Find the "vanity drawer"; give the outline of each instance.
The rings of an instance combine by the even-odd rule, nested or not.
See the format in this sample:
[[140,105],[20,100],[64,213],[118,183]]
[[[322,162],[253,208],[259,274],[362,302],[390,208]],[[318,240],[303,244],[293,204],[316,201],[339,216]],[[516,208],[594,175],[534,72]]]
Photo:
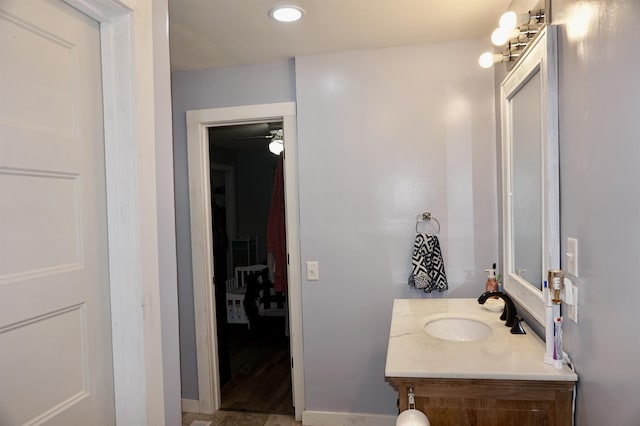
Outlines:
[[445,426],[572,426],[572,399],[574,382],[560,381],[487,380],[483,379],[422,379],[388,378],[399,393],[400,411],[408,408],[407,396],[410,387],[414,389],[416,409],[426,413],[432,425]]

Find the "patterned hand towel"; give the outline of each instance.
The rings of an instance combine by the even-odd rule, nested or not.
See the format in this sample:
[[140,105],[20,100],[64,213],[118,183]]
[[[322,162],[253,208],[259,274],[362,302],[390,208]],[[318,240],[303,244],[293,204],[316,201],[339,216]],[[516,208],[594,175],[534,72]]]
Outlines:
[[409,285],[418,289],[423,289],[425,293],[430,293],[434,289],[441,292],[448,289],[448,285],[445,272],[444,264],[438,238],[434,235],[422,234],[417,234],[414,244],[414,248],[412,258],[412,272],[409,278]]

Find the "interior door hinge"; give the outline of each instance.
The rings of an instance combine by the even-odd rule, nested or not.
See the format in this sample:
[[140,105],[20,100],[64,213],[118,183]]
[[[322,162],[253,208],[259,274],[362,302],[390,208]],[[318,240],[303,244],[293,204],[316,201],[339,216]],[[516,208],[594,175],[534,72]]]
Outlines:
[[290,256],[287,252],[287,263],[289,266],[290,262]]
[[293,357],[291,357],[291,369],[293,369],[294,363]]

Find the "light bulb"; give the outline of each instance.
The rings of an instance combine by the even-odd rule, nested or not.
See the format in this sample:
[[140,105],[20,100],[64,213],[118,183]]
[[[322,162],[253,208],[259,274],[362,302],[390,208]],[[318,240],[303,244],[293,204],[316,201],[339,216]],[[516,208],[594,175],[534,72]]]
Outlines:
[[491,35],[491,39],[492,43],[496,46],[502,46],[506,44],[508,40],[507,30],[503,28],[496,28]]
[[500,28],[507,29],[514,29],[516,26],[517,17],[514,11],[509,11],[507,12],[506,12],[501,16],[499,20],[499,24]]
[[499,20],[499,26],[504,29],[509,30],[515,29],[522,25],[528,24],[531,19],[530,13],[517,14],[512,11],[508,11],[501,16]]
[[494,63],[494,54],[490,52],[484,52],[479,58],[479,64],[481,67],[486,69],[491,67]]
[[293,22],[298,20],[302,18],[303,13],[303,9],[293,6],[285,6],[281,7],[277,7],[270,10],[269,15],[271,18],[281,22]]
[[275,155],[280,155],[280,154],[284,149],[283,139],[273,139],[269,144],[269,150]]
[[502,46],[506,44],[510,40],[519,38],[521,32],[517,29],[512,29],[508,30],[503,28],[499,28],[494,30],[491,36],[491,40],[494,45],[498,46]]

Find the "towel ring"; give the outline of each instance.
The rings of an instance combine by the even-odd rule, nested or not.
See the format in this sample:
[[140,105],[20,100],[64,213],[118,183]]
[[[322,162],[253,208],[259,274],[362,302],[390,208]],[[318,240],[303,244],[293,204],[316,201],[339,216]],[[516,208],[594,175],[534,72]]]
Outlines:
[[415,230],[416,228],[416,233],[419,233],[418,228],[418,226],[421,222],[433,220],[437,223],[437,228],[436,235],[439,234],[441,228],[440,225],[439,221],[429,212],[425,212],[420,214],[416,215],[416,223]]

